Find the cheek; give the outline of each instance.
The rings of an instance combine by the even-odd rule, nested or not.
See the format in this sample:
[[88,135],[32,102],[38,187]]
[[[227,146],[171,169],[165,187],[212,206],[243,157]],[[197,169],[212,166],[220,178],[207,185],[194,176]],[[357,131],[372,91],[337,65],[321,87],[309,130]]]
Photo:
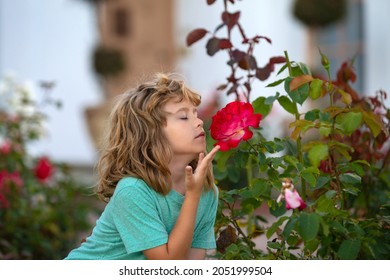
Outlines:
[[168,143],[168,144],[172,145],[172,144],[177,137],[176,132],[175,130],[170,127],[164,127],[162,131],[164,136],[165,136],[166,140]]

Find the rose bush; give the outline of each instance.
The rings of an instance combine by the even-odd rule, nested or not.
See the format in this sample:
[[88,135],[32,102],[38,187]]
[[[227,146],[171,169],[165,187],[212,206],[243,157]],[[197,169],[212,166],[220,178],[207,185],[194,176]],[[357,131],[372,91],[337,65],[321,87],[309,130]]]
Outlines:
[[[327,78],[316,77],[304,63],[291,61],[285,51],[283,59],[279,56],[271,59],[267,67],[259,67],[253,54],[254,48],[264,36],[247,37],[241,24],[239,11],[231,12],[227,9],[236,2],[224,0],[221,24],[212,33],[200,27],[189,33],[186,41],[189,46],[208,35],[212,36],[206,43],[207,54],[212,56],[219,51],[226,51],[230,70],[227,82],[217,88],[229,95],[235,94],[237,102],[244,96],[246,102],[252,104],[254,114],[261,114],[265,122],[274,105],[284,110],[292,117],[286,132],[287,137],[268,139],[261,127],[244,125],[239,121],[233,121],[230,126],[223,122],[226,108],[222,109],[213,116],[210,135],[215,138],[209,145],[222,142],[226,148],[215,156],[214,173],[220,190],[220,201],[215,230],[218,236],[216,258],[225,259],[390,259],[390,158],[389,139],[390,111],[385,105],[386,93],[379,90],[375,96],[365,97],[354,89],[352,83],[357,80],[352,60],[343,63],[333,79],[330,70],[330,60],[320,52],[320,58]],[[284,92],[277,91],[273,96],[258,97],[251,102],[252,84],[254,80],[265,81],[274,70],[274,63],[283,63],[276,76],[283,76],[266,87],[284,86]],[[242,38],[243,51],[230,40],[236,30]],[[243,133],[243,127],[250,129],[250,133]],[[208,1],[209,6],[219,1]],[[226,35],[219,35],[222,30],[226,30]]]
[[89,231],[92,226],[88,218],[91,214],[101,212],[95,203],[95,198],[85,186],[73,178],[68,165],[52,161],[47,155],[32,156],[29,150],[29,144],[40,140],[44,135],[43,123],[47,118],[40,104],[57,104],[46,94],[39,103],[33,96],[30,89],[10,78],[5,78],[0,84],[0,259],[63,259],[70,250],[80,243],[85,231]]

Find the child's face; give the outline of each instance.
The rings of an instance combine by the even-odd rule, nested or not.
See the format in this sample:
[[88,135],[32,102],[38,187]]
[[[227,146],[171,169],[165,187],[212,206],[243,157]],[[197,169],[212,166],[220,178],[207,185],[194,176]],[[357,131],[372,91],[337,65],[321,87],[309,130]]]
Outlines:
[[164,107],[164,109],[167,113],[167,124],[163,129],[173,152],[175,156],[184,156],[188,155],[190,161],[198,157],[199,153],[204,152],[206,147],[206,141],[203,126],[203,121],[197,117],[197,107],[187,101],[178,102],[174,100],[170,100]]

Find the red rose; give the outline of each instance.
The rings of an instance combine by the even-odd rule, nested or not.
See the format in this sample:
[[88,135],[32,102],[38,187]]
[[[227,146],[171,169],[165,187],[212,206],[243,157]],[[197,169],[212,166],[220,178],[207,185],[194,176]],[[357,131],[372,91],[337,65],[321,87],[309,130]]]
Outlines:
[[43,157],[38,160],[37,165],[36,165],[34,170],[36,178],[41,181],[44,182],[49,179],[53,171],[53,167],[48,158],[47,157]]
[[212,118],[212,122],[210,128],[212,138],[218,142],[214,145],[220,145],[220,151],[226,151],[237,146],[241,140],[249,140],[253,136],[253,132],[249,129],[249,125],[255,128],[258,128],[262,118],[262,114],[255,114],[252,105],[246,102],[235,101],[228,104],[216,113]]

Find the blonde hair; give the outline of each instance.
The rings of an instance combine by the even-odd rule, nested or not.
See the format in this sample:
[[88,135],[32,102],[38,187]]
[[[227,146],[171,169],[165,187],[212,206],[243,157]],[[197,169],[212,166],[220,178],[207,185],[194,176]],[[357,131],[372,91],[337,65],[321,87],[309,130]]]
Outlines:
[[[130,176],[142,179],[152,188],[159,193],[166,195],[171,190],[170,183],[171,174],[168,165],[172,157],[172,152],[162,129],[166,124],[166,113],[162,108],[167,102],[174,99],[179,101],[186,100],[197,106],[201,103],[200,95],[187,87],[182,79],[174,74],[157,73],[151,81],[143,83],[136,87],[118,96],[114,104],[110,117],[108,129],[97,166],[98,176],[96,191],[101,200],[108,202],[113,194],[118,181],[122,178]],[[205,190],[213,189],[214,179],[211,166],[205,181]],[[197,165],[196,159],[189,164],[195,169]]]

